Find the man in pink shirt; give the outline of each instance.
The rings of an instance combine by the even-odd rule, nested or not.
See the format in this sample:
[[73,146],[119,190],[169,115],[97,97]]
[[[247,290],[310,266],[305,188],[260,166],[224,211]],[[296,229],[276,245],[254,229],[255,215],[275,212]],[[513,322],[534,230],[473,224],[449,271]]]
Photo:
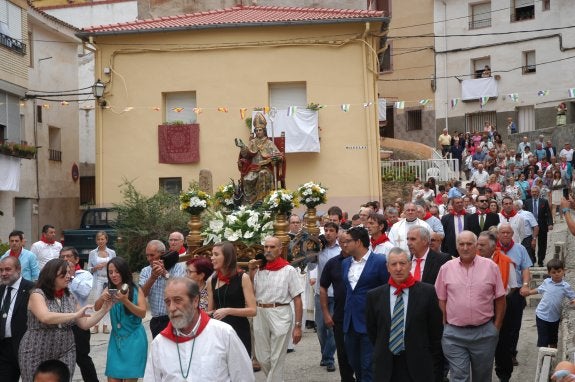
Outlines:
[[442,347],[450,368],[450,378],[451,382],[491,381],[494,355],[505,310],[506,294],[498,266],[490,260],[477,255],[477,237],[471,231],[463,231],[458,235],[456,245],[459,258],[448,261],[440,269],[435,285],[440,307],[443,313],[444,327]]

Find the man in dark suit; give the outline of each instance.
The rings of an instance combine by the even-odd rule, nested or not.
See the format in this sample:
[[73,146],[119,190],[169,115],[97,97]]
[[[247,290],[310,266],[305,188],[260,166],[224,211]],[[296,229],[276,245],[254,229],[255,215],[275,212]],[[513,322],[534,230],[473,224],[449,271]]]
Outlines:
[[549,203],[546,199],[540,198],[540,188],[534,185],[531,189],[531,198],[527,199],[524,204],[524,209],[532,213],[536,219],[539,227],[539,231],[537,239],[537,261],[540,267],[543,266],[547,248],[548,231],[553,230],[553,216],[550,208]]
[[453,212],[443,216],[441,220],[444,230],[445,237],[442,244],[442,252],[450,254],[454,258],[459,256],[456,249],[456,238],[458,234],[464,230],[464,222],[465,212],[463,198],[461,197],[453,197],[450,202],[453,208]]
[[386,256],[374,253],[369,250],[370,242],[367,230],[362,227],[354,227],[347,231],[348,238],[339,242],[343,250],[347,251],[351,256],[342,261],[342,276],[344,280],[346,289],[346,301],[344,311],[344,319],[343,330],[345,334],[345,345],[349,363],[353,369],[357,380],[364,382],[372,382],[372,362],[373,346],[368,337],[365,318],[367,291],[388,283],[389,275],[386,265]]
[[27,328],[27,309],[29,297],[29,292],[34,286],[33,282],[21,278],[21,266],[19,261],[16,257],[8,256],[0,261],[0,364],[0,376],[2,376],[2,381],[11,382],[18,382],[20,377],[20,370],[18,362],[18,352],[20,342]]
[[389,283],[368,292],[367,299],[366,323],[369,337],[374,346],[373,370],[374,380],[385,382],[391,381],[414,382],[439,382],[443,380],[441,341],[443,326],[442,317],[434,287],[425,283],[417,282],[410,273],[411,263],[410,255],[396,247],[389,252],[387,266],[391,276]]
[[551,157],[558,157],[558,153],[556,149],[557,148],[553,146],[551,140],[547,140],[546,143],[545,149],[546,155],[548,161],[551,161]]
[[422,227],[412,227],[407,234],[407,244],[412,257],[412,262],[410,271],[415,280],[434,285],[441,266],[452,258],[449,255],[432,251],[429,247],[430,239],[430,234],[428,230]]
[[499,215],[495,213],[489,211],[489,199],[484,195],[479,195],[476,199],[476,213],[471,214],[467,214],[464,218],[464,229],[472,232],[477,236],[483,231],[487,231],[490,227],[499,225]]

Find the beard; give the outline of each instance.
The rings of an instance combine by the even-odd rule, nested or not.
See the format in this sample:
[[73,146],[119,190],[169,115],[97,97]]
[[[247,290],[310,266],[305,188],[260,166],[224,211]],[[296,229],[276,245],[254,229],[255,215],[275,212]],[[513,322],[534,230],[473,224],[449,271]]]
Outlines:
[[0,279],[0,285],[7,286],[9,286],[13,284],[17,281],[20,276],[19,274],[15,274],[11,276],[8,276],[10,277],[3,279],[5,278]]
[[181,330],[189,326],[193,322],[194,314],[194,309],[190,304],[189,308],[181,310],[177,310],[173,313],[168,314],[173,327],[179,330]]

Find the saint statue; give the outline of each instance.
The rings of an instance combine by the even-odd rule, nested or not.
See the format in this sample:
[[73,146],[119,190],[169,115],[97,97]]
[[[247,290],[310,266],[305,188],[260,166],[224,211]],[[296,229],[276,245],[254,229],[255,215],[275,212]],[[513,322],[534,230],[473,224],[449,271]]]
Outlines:
[[272,190],[276,188],[275,169],[283,159],[281,153],[273,142],[268,138],[266,129],[267,121],[262,113],[257,113],[254,118],[253,122],[255,137],[252,134],[247,145],[239,138],[235,138],[235,145],[240,148],[238,164],[238,168],[240,172],[244,194],[244,204],[251,204],[263,200]]

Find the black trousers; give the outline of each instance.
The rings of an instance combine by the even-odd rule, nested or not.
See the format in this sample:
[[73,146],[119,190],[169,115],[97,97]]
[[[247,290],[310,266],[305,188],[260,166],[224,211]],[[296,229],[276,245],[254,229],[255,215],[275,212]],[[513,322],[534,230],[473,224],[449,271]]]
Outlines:
[[517,347],[522,321],[523,311],[526,306],[526,301],[525,297],[521,296],[518,290],[514,291],[507,300],[507,305],[506,309],[509,310],[511,315],[510,320],[511,344],[512,355],[515,356],[517,355]]
[[540,225],[539,228],[538,240],[537,247],[537,261],[539,265],[540,266],[544,266],[544,260],[546,255],[548,238],[548,229],[546,226],[544,227]]
[[161,316],[153,317],[150,321],[150,325],[149,323],[151,334],[152,332],[152,337],[155,338],[160,332],[166,328],[169,322],[169,318],[166,314],[165,316]]
[[20,377],[20,370],[18,360],[18,354],[15,354],[12,338],[5,338],[0,340],[0,376],[2,381],[11,382],[18,382]]
[[512,357],[513,358],[511,329],[512,311],[510,308],[512,306],[511,295],[506,296],[506,310],[501,329],[500,329],[498,341],[495,354],[495,371],[498,378],[502,381],[509,381],[513,371]]
[[523,239],[521,243],[525,248],[526,249],[531,260],[534,265],[536,263],[535,252],[535,251],[531,245],[532,239],[533,239],[532,235],[530,235]]
[[354,382],[354,372],[348,361],[345,348],[343,326],[343,322],[335,322],[334,320],[334,325],[333,329],[334,333],[334,337],[336,345],[336,349],[339,368],[340,377],[342,382]]
[[[411,382],[412,380],[408,372],[409,368],[407,364],[406,359],[405,350],[398,355],[393,355],[393,363],[392,368],[391,381],[406,382]],[[434,376],[430,376],[430,380],[432,380]]]
[[90,330],[84,330],[75,325],[71,328],[74,334],[76,349],[76,363],[80,369],[83,381],[88,382],[98,382],[98,379],[94,364],[89,354],[90,352]]

